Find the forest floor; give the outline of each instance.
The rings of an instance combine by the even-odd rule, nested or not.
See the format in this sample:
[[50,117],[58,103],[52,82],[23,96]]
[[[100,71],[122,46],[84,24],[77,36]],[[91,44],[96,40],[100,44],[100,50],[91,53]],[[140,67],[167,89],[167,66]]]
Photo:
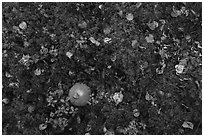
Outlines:
[[[32,135],[36,134],[51,135],[57,135],[61,134],[68,135],[134,135],[189,135],[202,134],[202,59],[202,3],[139,3],[104,3],[14,3],[2,3],[2,89],[2,130],[3,134],[23,134]],[[91,89],[91,95],[88,105],[79,107],[73,105],[69,100],[69,89],[77,82],[85,84]]]

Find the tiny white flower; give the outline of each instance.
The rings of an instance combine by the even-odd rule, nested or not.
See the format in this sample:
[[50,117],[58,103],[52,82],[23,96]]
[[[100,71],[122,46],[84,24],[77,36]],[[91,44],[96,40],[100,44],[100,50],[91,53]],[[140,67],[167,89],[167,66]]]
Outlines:
[[29,42],[25,41],[24,42],[24,47],[29,47],[30,46]]
[[47,54],[48,53],[48,49],[46,47],[42,46],[40,50],[40,53],[43,54]]
[[19,61],[19,63],[24,64],[29,61],[30,57],[29,55],[23,55],[22,59]]
[[154,21],[151,23],[147,23],[148,27],[152,30],[156,30],[154,29],[158,27],[158,22]]
[[112,66],[110,65],[106,68],[110,69]]
[[69,71],[69,75],[73,75],[75,73],[73,71]]
[[54,117],[55,114],[52,112],[50,113],[50,117]]
[[35,107],[33,106],[29,106],[28,108],[28,112],[31,113],[35,110]]
[[179,64],[175,66],[176,72],[178,74],[179,74],[183,73],[184,69],[184,65],[181,65]]
[[136,45],[138,42],[136,39],[134,40],[132,40],[132,45],[131,43],[132,47],[136,47]]
[[122,102],[124,96],[123,95],[121,92],[117,92],[113,95],[113,99],[117,106],[120,102]]
[[134,109],[133,112],[134,117],[139,117],[140,113],[138,109]]
[[73,53],[72,53],[68,51],[67,53],[66,51],[66,55],[69,59],[70,58],[73,56]]
[[57,49],[53,49],[49,51],[50,54],[56,56],[58,55],[58,50]]
[[154,38],[152,34],[148,34],[150,35],[145,37],[145,38],[148,44],[149,43],[153,43],[154,42]]
[[153,100],[153,97],[147,92],[145,96],[145,99],[148,101]]
[[104,43],[110,43],[111,42],[111,38],[104,38]]
[[41,75],[41,71],[38,67],[34,72],[34,74],[38,76]]
[[129,21],[133,20],[134,17],[132,13],[128,13],[126,16],[126,19]]
[[47,124],[43,124],[45,123],[39,125],[39,130],[43,130],[47,128]]

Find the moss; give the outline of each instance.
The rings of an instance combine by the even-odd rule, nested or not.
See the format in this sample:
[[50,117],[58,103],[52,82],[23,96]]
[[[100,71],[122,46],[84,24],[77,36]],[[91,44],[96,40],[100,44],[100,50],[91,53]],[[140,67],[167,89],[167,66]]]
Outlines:
[[[148,134],[152,135],[159,134],[177,135],[184,134],[202,134],[202,108],[201,88],[202,80],[201,70],[202,68],[202,50],[201,52],[202,38],[201,26],[202,20],[202,3],[179,2],[173,3],[154,3],[145,2],[143,3],[128,2],[122,3],[78,3],[64,2],[66,3],[55,2],[51,3],[47,2],[24,3],[12,2],[8,3],[4,2],[2,6],[2,80],[3,87],[2,92],[2,98],[9,98],[9,103],[3,105],[2,129],[4,134],[126,134]],[[88,90],[86,97],[80,105],[73,100],[73,96],[69,91],[76,83]],[[187,59],[184,73],[176,73],[175,66],[179,64],[183,59]],[[123,93],[123,99],[120,103],[116,105],[112,98],[115,93]],[[192,122],[194,129],[183,128],[181,124],[185,121]],[[30,105],[34,106],[35,110],[31,113],[26,109]],[[39,130],[39,124],[46,124],[47,126],[43,131]],[[139,115],[135,118],[132,110],[137,109]],[[126,15],[133,15],[132,20],[127,20]],[[26,27],[22,29],[18,26],[23,23]],[[66,52],[71,52],[72,56],[67,57]],[[40,69],[40,73],[34,73]],[[90,104],[86,104],[88,100]]]

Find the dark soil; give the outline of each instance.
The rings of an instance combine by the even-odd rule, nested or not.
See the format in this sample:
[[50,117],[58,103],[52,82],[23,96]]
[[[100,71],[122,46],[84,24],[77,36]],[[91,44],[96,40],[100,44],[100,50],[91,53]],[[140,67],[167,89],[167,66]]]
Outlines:
[[[202,3],[153,3],[56,3],[2,3],[2,80],[2,100],[2,133],[12,135],[20,134],[65,135],[102,135],[106,134],[123,135],[191,135],[202,134],[202,82]],[[72,105],[69,99],[69,89],[77,82],[85,84],[91,88],[91,96],[89,102],[86,106],[79,107]]]

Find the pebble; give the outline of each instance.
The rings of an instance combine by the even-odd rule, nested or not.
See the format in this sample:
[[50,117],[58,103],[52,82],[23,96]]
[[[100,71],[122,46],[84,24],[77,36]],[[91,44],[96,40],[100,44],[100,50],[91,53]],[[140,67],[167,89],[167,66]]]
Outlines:
[[79,83],[75,83],[77,84],[74,84],[71,88],[69,92],[70,101],[73,105],[78,106],[85,106],[88,102],[88,101],[90,98],[91,91],[89,87],[85,84]]
[[126,16],[126,18],[129,22],[130,21],[134,19],[134,17],[132,13],[128,13]]
[[25,30],[27,27],[27,23],[23,21],[23,23],[22,21],[19,25],[19,28]]

